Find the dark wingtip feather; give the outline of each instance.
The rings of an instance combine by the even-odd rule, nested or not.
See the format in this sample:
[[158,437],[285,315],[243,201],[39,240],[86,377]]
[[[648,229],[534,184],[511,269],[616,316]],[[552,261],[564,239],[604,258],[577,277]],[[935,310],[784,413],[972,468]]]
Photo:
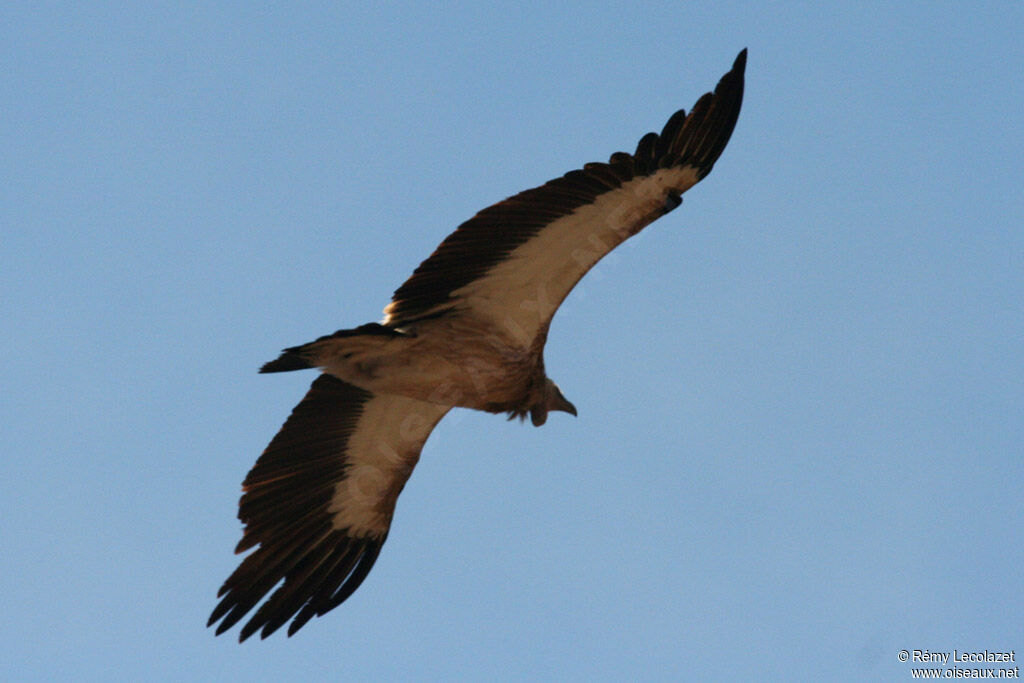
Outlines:
[[687,145],[687,155],[690,162],[699,169],[699,179],[708,175],[729,141],[737,123],[741,109],[744,91],[744,75],[748,50],[744,48],[738,55],[731,70],[722,77],[716,86],[708,107],[690,133],[691,141]]
[[744,73],[746,64],[747,56],[747,49],[745,46],[739,53],[734,62],[733,71],[740,74]]

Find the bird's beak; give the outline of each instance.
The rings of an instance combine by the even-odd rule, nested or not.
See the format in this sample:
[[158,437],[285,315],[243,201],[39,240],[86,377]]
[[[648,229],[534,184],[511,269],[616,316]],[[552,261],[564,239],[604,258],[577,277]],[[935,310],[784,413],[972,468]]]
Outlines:
[[566,412],[574,416],[577,416],[577,411],[574,405],[564,397],[559,390],[556,389],[557,393],[555,400],[549,409]]

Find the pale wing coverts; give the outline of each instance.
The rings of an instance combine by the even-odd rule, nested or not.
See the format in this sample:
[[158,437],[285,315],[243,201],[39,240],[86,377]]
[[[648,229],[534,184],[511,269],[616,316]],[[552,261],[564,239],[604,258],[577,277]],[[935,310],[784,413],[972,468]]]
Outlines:
[[[209,620],[221,634],[256,609],[239,633],[241,641],[259,630],[264,638],[290,620],[289,635],[347,599],[366,577],[387,537],[397,498],[417,462],[422,447],[436,423],[455,405],[531,418],[540,426],[550,410],[576,412],[544,370],[543,349],[552,315],[581,277],[604,255],[657,218],[679,206],[682,194],[709,173],[732,134],[741,107],[746,50],[712,92],[701,97],[689,114],[680,110],[669,119],[660,134],[645,134],[633,154],[617,152],[605,163],[592,163],[485,209],[450,234],[394,294],[381,324],[370,323],[287,349],[260,371],[278,372],[318,367],[323,371],[246,477],[238,514],[246,529],[236,552],[251,551],[220,589],[220,601]],[[448,384],[462,391],[443,391]]]

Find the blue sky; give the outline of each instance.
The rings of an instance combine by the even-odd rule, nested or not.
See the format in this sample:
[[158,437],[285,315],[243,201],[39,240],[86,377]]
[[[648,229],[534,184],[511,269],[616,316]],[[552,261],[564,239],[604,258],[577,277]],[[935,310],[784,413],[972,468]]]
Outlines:
[[[2,495],[0,665],[4,678],[97,680],[688,679],[904,680],[911,675],[898,650],[1024,650],[1022,451],[1024,440],[1024,78],[1024,10],[1019,3],[641,3],[429,5],[85,3],[0,9],[0,259]],[[634,144],[715,84],[743,46],[750,49],[745,104],[735,134],[713,173],[674,211],[598,265],[555,317],[546,353],[548,371],[579,409],[579,418],[556,414],[542,429],[458,410],[440,423],[399,503],[391,535],[370,577],[347,603],[292,637],[239,643],[204,628],[219,585],[235,565],[239,482],[313,378],[311,372],[259,377],[255,370],[281,348],[378,318],[391,293],[455,225],[497,200]]]

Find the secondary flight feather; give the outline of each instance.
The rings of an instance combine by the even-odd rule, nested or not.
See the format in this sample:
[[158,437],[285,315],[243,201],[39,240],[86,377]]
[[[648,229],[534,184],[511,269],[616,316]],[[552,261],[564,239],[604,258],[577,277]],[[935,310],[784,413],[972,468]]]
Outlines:
[[484,209],[452,232],[395,293],[382,321],[342,330],[286,351],[261,369],[261,373],[319,368],[322,372],[245,478],[238,516],[246,527],[235,552],[251,551],[224,583],[209,622],[219,635],[251,614],[240,630],[240,641],[257,632],[265,638],[289,621],[288,635],[342,603],[357,589],[374,564],[387,537],[396,502],[432,429],[453,406],[525,418],[540,427],[552,411],[577,412],[544,370],[543,351],[551,318],[576,283],[608,252],[658,218],[681,205],[681,195],[707,175],[726,146],[737,121],[742,101],[746,53],[744,49],[713,91],[701,96],[688,114],[682,109],[671,116],[660,134],[643,135],[633,155],[616,151],[607,162],[592,163]]

